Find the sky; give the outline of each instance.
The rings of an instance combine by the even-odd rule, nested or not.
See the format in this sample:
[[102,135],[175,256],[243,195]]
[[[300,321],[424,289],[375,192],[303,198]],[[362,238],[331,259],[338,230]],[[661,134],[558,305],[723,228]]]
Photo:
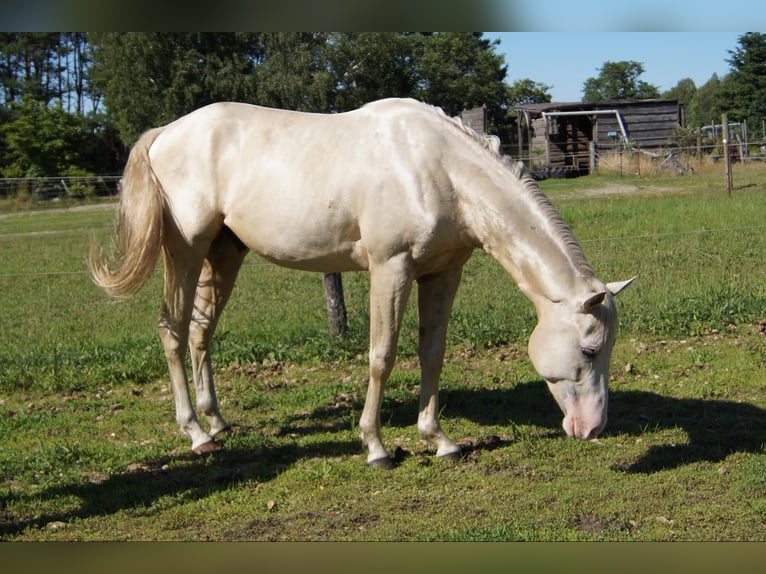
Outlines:
[[506,81],[510,84],[517,80],[528,79],[551,86],[549,92],[554,102],[576,102],[582,99],[583,83],[590,77],[596,77],[606,61],[636,61],[641,63],[645,70],[640,79],[658,87],[661,93],[676,86],[680,79],[691,78],[699,88],[715,74],[722,78],[731,71],[727,60],[730,56],[729,52],[739,46],[738,39],[744,32],[553,32],[486,32],[484,38],[501,40],[495,52],[504,55],[508,70]]

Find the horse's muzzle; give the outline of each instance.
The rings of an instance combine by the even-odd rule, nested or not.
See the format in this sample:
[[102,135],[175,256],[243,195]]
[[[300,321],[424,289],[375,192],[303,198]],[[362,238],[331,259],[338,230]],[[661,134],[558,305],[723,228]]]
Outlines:
[[563,403],[565,415],[562,426],[568,436],[584,440],[590,440],[595,438],[599,435],[606,425],[607,419],[605,410],[595,405],[588,405],[588,401],[575,396],[568,396]]

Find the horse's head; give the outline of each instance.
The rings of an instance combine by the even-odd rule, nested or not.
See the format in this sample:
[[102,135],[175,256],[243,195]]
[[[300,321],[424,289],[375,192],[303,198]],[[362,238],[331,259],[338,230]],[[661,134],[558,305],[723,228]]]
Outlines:
[[564,414],[563,427],[567,435],[587,440],[594,438],[603,430],[607,420],[609,363],[617,325],[617,315],[613,297],[630,284],[632,280],[607,284],[603,290],[587,294],[576,299],[545,303],[537,307],[539,321],[529,340],[529,356],[536,370],[546,381],[551,392]]

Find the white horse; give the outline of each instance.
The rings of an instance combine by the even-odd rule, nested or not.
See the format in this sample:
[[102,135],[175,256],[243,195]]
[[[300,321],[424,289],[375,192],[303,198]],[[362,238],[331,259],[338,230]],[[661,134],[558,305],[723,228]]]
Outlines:
[[[201,108],[165,126],[146,132],[133,147],[124,172],[117,226],[120,249],[114,265],[94,246],[90,255],[94,281],[113,297],[129,297],[151,276],[161,251],[164,257],[164,304],[158,326],[169,368],[178,425],[191,439],[193,452],[202,453],[219,448],[213,437],[229,427],[220,414],[214,389],[210,355],[210,342],[245,255],[250,250],[279,265],[316,272],[370,271],[369,387],[359,424],[371,467],[391,467],[391,460],[381,440],[380,415],[384,386],[394,365],[401,320],[413,282],[418,281],[419,339],[421,390],[417,428],[437,449],[437,457],[459,457],[460,447],[439,427],[437,390],[444,354],[448,319],[465,261],[480,247],[499,262],[537,309],[538,323],[529,340],[530,359],[564,413],[563,427],[567,434],[582,439],[594,438],[606,425],[609,363],[617,325],[613,297],[631,282],[604,283],[596,277],[567,225],[522,166],[500,155],[493,145],[437,108],[406,99],[377,101],[352,112],[332,115],[300,113],[236,103],[218,103]],[[186,346],[190,347],[197,408],[209,422],[209,432],[203,429],[194,413],[184,367]]]

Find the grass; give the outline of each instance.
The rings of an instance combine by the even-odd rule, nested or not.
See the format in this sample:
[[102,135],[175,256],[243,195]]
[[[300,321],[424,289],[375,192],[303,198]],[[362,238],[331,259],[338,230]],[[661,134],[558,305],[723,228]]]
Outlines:
[[[161,287],[159,274],[129,303],[111,303],[88,281],[84,260],[91,231],[104,240],[111,228],[112,211],[22,211],[0,216],[0,287],[6,307],[0,332],[0,436],[9,437],[0,451],[0,538],[4,540],[407,540],[440,541],[515,540],[766,540],[766,354],[762,320],[766,318],[763,216],[766,198],[757,173],[735,173],[736,190],[730,199],[708,175],[651,178],[598,176],[543,184],[573,229],[599,275],[610,281],[640,275],[636,284],[620,296],[621,330],[613,357],[609,425],[598,442],[582,443],[564,438],[556,405],[526,359],[525,340],[534,324],[534,310],[500,268],[480,252],[468,264],[453,315],[441,394],[443,426],[464,448],[461,463],[439,464],[414,430],[417,408],[416,317],[410,305],[400,346],[400,360],[388,386],[383,414],[385,444],[399,452],[399,466],[389,474],[366,469],[356,426],[366,386],[367,276],[344,274],[351,337],[342,343],[328,338],[321,282],[316,276],[285,270],[249,258],[214,344],[218,389],[225,417],[237,423],[223,450],[204,458],[193,457],[176,428],[164,361],[155,330]],[[594,195],[590,192],[611,186],[635,188],[622,195]]]

